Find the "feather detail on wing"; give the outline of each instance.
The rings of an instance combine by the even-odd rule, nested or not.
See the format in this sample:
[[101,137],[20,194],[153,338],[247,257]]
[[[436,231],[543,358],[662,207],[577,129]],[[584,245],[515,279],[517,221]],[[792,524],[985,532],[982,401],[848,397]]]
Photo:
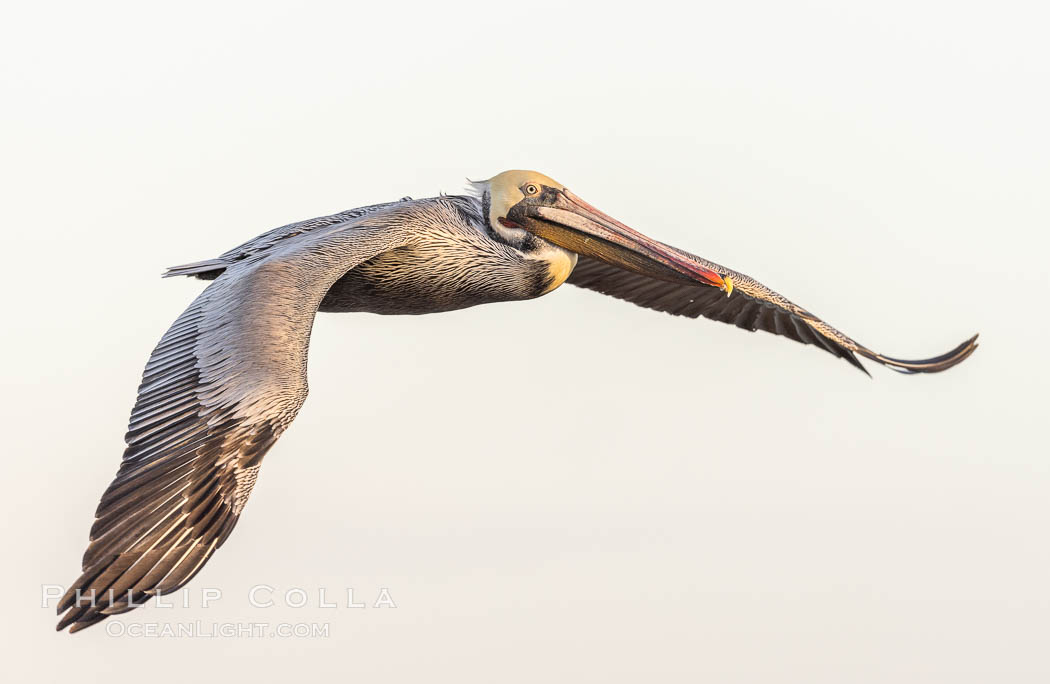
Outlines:
[[395,216],[374,217],[366,227],[347,220],[284,239],[280,244],[230,265],[173,324],[153,352],[146,366],[126,436],[127,447],[118,473],[101,498],[82,564],[83,572],[60,601],[58,630],[70,626],[73,633],[115,614],[126,612],[157,594],[176,591],[194,577],[233,531],[255,482],[262,458],[295,416],[307,395],[306,368],[310,332],[317,307],[330,285],[356,265],[380,253],[407,244],[410,232]]
[[411,197],[404,197],[396,202],[388,202],[351,209],[338,213],[314,218],[282,226],[266,232],[224,253],[217,258],[170,267],[163,273],[161,277],[194,276],[204,280],[213,280],[226,268],[245,259],[256,256],[273,248],[292,238],[315,231],[320,228],[352,222],[363,217],[404,202],[411,201]]
[[728,297],[724,291],[710,286],[680,281],[664,281],[621,269],[597,260],[580,256],[576,267],[567,282],[652,309],[691,318],[703,317],[729,324],[751,331],[762,330],[806,344],[812,344],[846,361],[867,374],[857,355],[870,359],[902,373],[931,373],[946,370],[966,359],[977,348],[976,335],[946,354],[925,360],[904,360],[883,356],[861,345],[812,314],[749,277],[680,250],[675,251],[732,280],[733,290]]

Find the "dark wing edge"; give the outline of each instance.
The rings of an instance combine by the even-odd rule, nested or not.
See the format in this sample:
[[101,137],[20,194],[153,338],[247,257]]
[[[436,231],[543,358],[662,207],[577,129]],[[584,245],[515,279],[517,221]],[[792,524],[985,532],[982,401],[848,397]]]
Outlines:
[[82,563],[82,573],[58,602],[58,628],[76,632],[116,614],[132,610],[159,593],[173,593],[190,581],[228,538],[255,483],[262,458],[294,418],[306,397],[306,359],[313,319],[323,296],[332,283],[360,262],[408,242],[408,233],[395,218],[386,217],[369,226],[338,225],[286,242],[262,256],[232,266],[206,288],[165,334],[147,362],[125,439],[127,445],[120,468],[101,498]]
[[648,308],[690,318],[702,317],[736,326],[749,331],[762,330],[820,348],[846,361],[866,374],[871,375],[856,356],[858,355],[905,374],[942,372],[960,363],[971,355],[977,347],[975,335],[946,354],[923,360],[905,360],[881,355],[856,342],[807,311],[749,277],[677,249],[680,254],[733,280],[734,288],[730,295],[714,287],[686,282],[658,280],[582,256],[566,282]]

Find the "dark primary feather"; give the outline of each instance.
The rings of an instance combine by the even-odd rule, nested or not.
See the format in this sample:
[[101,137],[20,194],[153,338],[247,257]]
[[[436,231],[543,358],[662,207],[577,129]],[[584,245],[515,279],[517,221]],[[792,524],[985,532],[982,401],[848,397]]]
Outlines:
[[695,318],[701,316],[752,331],[762,330],[786,337],[805,344],[813,344],[867,373],[857,354],[903,373],[931,373],[946,370],[966,359],[977,348],[976,335],[946,354],[926,360],[902,360],[881,355],[862,346],[802,308],[749,277],[680,250],[674,251],[733,280],[734,289],[731,295],[711,286],[658,280],[582,256],[567,282],[649,308],[673,314]]

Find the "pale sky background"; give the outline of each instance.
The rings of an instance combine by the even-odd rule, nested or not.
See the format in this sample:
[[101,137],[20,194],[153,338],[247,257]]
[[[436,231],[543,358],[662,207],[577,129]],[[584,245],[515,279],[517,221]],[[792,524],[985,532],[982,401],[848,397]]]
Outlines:
[[[904,2],[598,3],[22,3],[6,8],[0,31],[0,171],[4,211],[4,507],[4,670],[21,681],[251,681],[486,682],[1045,682],[1050,680],[1050,457],[1045,443],[1050,161],[1050,19],[1043,3]],[[73,636],[53,632],[55,611],[41,608],[41,586],[75,579],[98,498],[118,467],[124,431],[142,367],[153,345],[204,284],[158,277],[164,266],[210,257],[280,224],[380,201],[462,191],[465,177],[484,178],[508,168],[538,169],[640,231],[755,276],[874,349],[904,358],[939,354],[979,330],[983,346],[967,363],[941,376],[903,377],[872,365],[873,381],[828,355],[781,338],[655,313],[567,286],[540,300],[424,317],[320,315],[313,333],[309,402],[270,455],[236,532],[192,584],[190,609],[141,608],[110,623],[328,623],[329,638],[137,638],[108,634],[105,623]],[[308,607],[252,608],[247,589],[258,584],[309,591]],[[319,608],[317,592],[373,602],[385,586],[397,608]],[[202,588],[221,588],[222,601],[201,608]]]

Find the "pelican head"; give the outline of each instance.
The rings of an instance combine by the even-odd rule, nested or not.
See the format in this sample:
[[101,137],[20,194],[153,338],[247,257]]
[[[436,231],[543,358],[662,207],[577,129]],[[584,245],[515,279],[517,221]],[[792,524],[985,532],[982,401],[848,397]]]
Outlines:
[[684,280],[697,281],[723,289],[733,287],[717,273],[684,256],[673,248],[642,235],[587,203],[552,178],[534,171],[511,170],[474,185],[481,192],[489,224],[493,231],[512,243],[520,243],[525,235],[533,235],[573,253],[583,255],[661,280]]

